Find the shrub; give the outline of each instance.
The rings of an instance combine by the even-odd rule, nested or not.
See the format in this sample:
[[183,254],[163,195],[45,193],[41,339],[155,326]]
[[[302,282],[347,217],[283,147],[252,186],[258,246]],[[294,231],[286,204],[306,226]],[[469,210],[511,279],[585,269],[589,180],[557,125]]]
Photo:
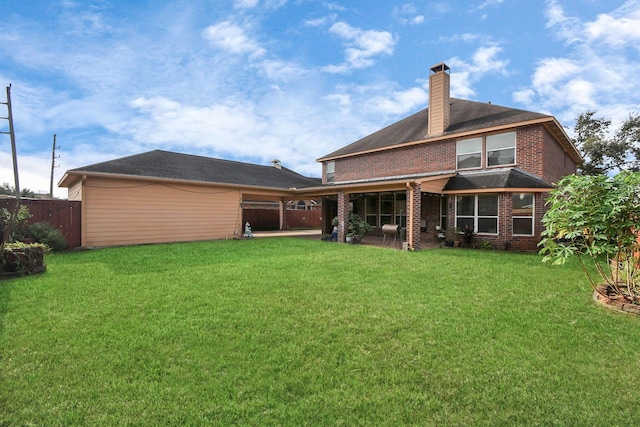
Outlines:
[[479,246],[480,249],[483,250],[491,250],[493,249],[493,245],[490,242],[486,241],[482,241]]
[[2,250],[0,262],[0,272],[9,273],[30,274],[44,271],[46,267],[44,263],[44,254],[50,249],[45,245],[40,243],[30,244],[18,243],[7,243]]
[[359,235],[361,236],[370,231],[371,227],[363,218],[358,215],[354,213],[350,213],[348,220],[348,234],[355,235]]
[[28,225],[24,228],[23,235],[24,238],[30,238],[39,243],[45,244],[53,251],[59,251],[64,250],[68,247],[66,240],[60,230],[47,223],[37,223]]
[[473,227],[469,227],[469,225],[465,225],[465,226],[462,230],[463,240],[464,238],[465,243],[470,244],[473,242],[476,233],[475,232]]
[[614,293],[632,303],[638,304],[640,300],[640,211],[640,173],[623,172],[613,177],[604,176],[572,175],[562,179],[555,190],[551,191],[548,201],[549,208],[543,219],[546,230],[541,234],[544,238],[539,244],[544,261],[551,261],[555,264],[563,264],[570,256],[575,256],[580,260],[592,286],[597,290],[598,283],[591,278],[583,261],[589,260],[595,267],[601,279]]

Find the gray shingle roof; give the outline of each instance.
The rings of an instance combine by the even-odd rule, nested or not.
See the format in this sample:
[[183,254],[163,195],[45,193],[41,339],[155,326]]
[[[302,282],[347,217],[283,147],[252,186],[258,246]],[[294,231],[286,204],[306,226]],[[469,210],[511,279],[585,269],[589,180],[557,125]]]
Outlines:
[[[539,119],[554,119],[548,115],[491,104],[453,98],[450,99],[450,124],[443,135],[451,135],[471,131],[512,124]],[[376,132],[337,150],[320,159],[336,157],[389,147],[415,141],[423,140],[427,137],[428,107],[408,117],[390,125]]]
[[241,185],[283,189],[313,187],[321,184],[321,179],[305,177],[284,167],[280,168],[205,157],[157,150],[152,151],[73,169],[67,172],[72,174],[89,173],[111,174],[202,182]]
[[527,173],[517,168],[505,169],[478,172],[460,173],[457,176],[450,178],[443,191],[455,191],[485,189],[520,188],[533,188],[548,189],[553,187],[536,176]]

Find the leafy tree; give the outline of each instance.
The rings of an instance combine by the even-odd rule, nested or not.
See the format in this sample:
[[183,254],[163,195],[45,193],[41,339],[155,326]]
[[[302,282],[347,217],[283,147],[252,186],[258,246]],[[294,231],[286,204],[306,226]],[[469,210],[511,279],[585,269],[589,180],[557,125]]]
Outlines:
[[14,236],[14,232],[24,221],[32,216],[27,207],[23,205],[17,206],[10,209],[4,208],[0,208],[0,249],[4,247],[5,243],[13,241]]
[[574,143],[585,158],[585,162],[580,169],[582,173],[591,175],[622,171],[623,170],[640,171],[640,114],[631,114],[614,133],[612,137],[608,135],[612,120],[601,117],[596,117],[596,111],[586,111],[578,116],[574,129],[575,134]]
[[[542,235],[540,254],[544,255],[543,261],[562,265],[569,257],[577,256],[593,288],[597,290],[598,284],[607,284],[612,291],[628,301],[636,304],[640,303],[640,186],[640,173],[624,171],[613,177],[602,175],[571,175],[564,178],[559,182],[557,188],[551,191],[548,201],[549,208],[542,221],[546,228]],[[587,265],[593,263],[600,278],[597,282],[589,273]]]

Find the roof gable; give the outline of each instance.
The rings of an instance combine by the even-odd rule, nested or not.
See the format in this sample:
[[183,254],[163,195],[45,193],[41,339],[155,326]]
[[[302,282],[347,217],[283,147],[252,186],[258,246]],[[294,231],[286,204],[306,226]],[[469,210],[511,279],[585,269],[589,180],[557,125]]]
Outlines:
[[68,171],[66,175],[97,174],[103,174],[144,177],[199,182],[252,186],[282,189],[301,188],[316,186],[321,182],[319,178],[310,178],[303,176],[284,167],[280,168],[178,153],[159,150],[152,151],[73,169]]
[[[554,120],[552,116],[543,114],[486,103],[451,98],[450,119],[450,124],[444,133],[438,136],[446,136],[492,128],[500,126],[513,125],[534,120]],[[408,117],[390,125],[376,132],[322,157],[319,161],[330,158],[346,156],[354,154],[388,148],[416,141],[422,141],[434,135],[427,135],[428,119],[428,107]]]

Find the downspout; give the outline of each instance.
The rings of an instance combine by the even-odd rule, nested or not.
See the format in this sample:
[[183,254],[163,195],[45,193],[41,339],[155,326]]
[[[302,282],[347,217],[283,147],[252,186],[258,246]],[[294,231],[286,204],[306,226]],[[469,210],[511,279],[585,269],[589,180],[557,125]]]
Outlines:
[[413,189],[410,184],[410,182],[406,182],[406,187],[410,190],[409,197],[409,205],[407,210],[408,218],[408,225],[407,229],[408,237],[409,248],[412,252],[414,250],[413,243],[413,227],[414,205],[414,193]]
[[81,194],[80,198],[81,202],[81,237],[81,247],[86,247],[87,245],[86,239],[87,233],[87,222],[86,217],[88,193],[87,186],[87,175],[82,175],[81,190]]

